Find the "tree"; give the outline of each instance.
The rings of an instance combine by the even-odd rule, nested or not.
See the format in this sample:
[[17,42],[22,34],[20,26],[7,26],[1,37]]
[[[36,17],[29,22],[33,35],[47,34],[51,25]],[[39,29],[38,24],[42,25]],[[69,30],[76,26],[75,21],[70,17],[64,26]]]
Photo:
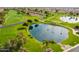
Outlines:
[[55,12],[57,13],[58,11],[56,8]]
[[21,50],[24,44],[25,44],[27,39],[26,39],[22,33],[20,33],[20,35],[19,33],[15,39],[11,39],[4,45],[3,49],[8,49],[10,53],[11,52],[15,52],[20,50],[20,48]]
[[14,24],[20,22],[21,22],[25,19],[24,15],[16,13],[18,12],[14,10],[9,10],[7,14],[5,14],[4,19],[5,17],[5,21],[4,24],[7,25]]
[[19,30],[23,30],[27,28],[22,27],[20,28],[17,29]]
[[23,26],[28,26],[28,24],[27,23],[23,23]]
[[29,51],[25,48],[21,47],[19,51],[20,52],[26,52]]
[[47,47],[49,44],[49,43],[53,44],[57,43],[55,42],[52,40],[53,41],[44,40],[43,43],[43,45]]
[[73,12],[70,12],[70,15],[73,15]]
[[35,24],[35,27],[38,27],[39,25],[40,24]]
[[49,41],[50,43],[55,44],[56,42],[52,40],[53,41]]
[[33,11],[38,12],[38,9],[37,8]]
[[75,29],[79,29],[79,26],[75,26]]
[[32,23],[32,20],[28,19],[27,22]]
[[43,43],[45,46],[48,46],[49,42],[48,40],[44,40]]
[[38,22],[38,20],[36,19],[33,20],[36,22]]
[[4,23],[3,22],[3,20],[0,20],[0,24]]
[[50,44],[57,44],[52,40],[53,41],[44,40],[43,43],[43,49],[44,51],[49,52],[53,51],[52,48],[49,47]]
[[30,13],[29,12],[25,13],[29,16],[30,16]]
[[47,14],[50,12],[46,11],[43,13]]
[[76,13],[77,17],[79,14],[79,13]]
[[44,10],[40,10],[41,14],[43,11]]
[[32,30],[33,28],[33,26],[29,26],[29,30]]

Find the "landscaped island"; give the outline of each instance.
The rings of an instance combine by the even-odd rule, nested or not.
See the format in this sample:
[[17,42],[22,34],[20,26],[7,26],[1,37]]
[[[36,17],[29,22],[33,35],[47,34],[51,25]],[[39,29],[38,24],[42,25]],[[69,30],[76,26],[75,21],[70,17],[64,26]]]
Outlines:
[[[78,8],[32,8],[28,7],[30,8],[1,8],[0,11],[0,52],[62,52],[78,44],[79,44],[79,13],[74,10]],[[68,10],[73,9],[70,11]]]

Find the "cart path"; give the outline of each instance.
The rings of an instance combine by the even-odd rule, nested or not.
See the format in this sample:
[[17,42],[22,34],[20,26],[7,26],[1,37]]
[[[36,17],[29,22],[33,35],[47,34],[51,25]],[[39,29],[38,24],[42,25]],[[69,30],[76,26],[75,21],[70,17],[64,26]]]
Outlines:
[[3,26],[2,24],[0,27],[0,28],[4,28],[12,26],[15,26],[19,24],[23,24],[25,22],[18,22],[18,23],[7,25]]

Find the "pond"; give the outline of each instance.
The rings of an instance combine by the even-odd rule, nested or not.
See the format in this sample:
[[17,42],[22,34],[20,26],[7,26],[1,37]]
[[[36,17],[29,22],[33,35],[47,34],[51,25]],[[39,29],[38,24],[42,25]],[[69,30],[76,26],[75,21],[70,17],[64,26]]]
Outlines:
[[40,41],[48,40],[49,41],[54,41],[58,43],[62,42],[61,41],[66,39],[67,37],[68,39],[68,30],[66,28],[58,26],[45,24],[34,24],[30,26],[29,25],[29,30],[31,35],[35,38]]
[[71,17],[67,16],[64,16],[60,17],[60,19],[61,20],[65,22],[71,23],[75,23],[79,22],[79,18],[77,17]]

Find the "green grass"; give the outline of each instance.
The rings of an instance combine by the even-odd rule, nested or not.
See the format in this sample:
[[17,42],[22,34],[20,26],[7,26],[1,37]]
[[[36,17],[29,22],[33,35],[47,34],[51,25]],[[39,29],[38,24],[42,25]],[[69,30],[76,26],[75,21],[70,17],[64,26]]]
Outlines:
[[49,44],[48,48],[49,47],[53,49],[52,50],[55,52],[60,52],[64,50],[62,49],[61,49],[60,45],[56,44]]
[[79,26],[79,23],[70,23],[64,22],[60,20],[60,17],[66,15],[61,13],[62,14],[57,13],[59,14],[56,13],[56,15],[52,16],[45,20],[46,22],[50,23],[54,23],[60,26],[62,26],[68,29],[69,31],[69,38],[68,38],[61,43],[63,44],[67,44],[68,46],[68,44],[73,46],[74,45],[79,44],[79,37],[75,36],[72,31],[72,30],[68,28],[74,28],[75,26]]
[[12,26],[4,28],[0,28],[0,44],[6,44],[4,43],[11,39],[16,37],[17,33],[18,33],[17,28],[21,27],[19,26],[21,25],[15,25],[17,26]]
[[69,38],[68,39],[63,41],[62,44],[65,44],[73,46],[77,44],[79,44],[79,37],[76,36],[72,34],[72,30],[70,30],[69,33]]
[[28,51],[29,52],[42,52],[42,42],[40,42],[36,39],[34,38],[30,38],[28,35],[30,34],[28,30],[22,30],[22,33],[23,31],[25,38],[26,36],[27,41],[26,39],[26,44],[24,44],[24,49],[25,47]]
[[16,23],[21,22],[25,20],[25,16],[23,14],[19,14],[14,10],[9,10],[7,14],[5,14],[4,19],[5,17],[5,21],[4,24],[7,25]]
[[[4,26],[7,25],[13,24],[19,22],[24,22],[28,23],[25,21],[29,19],[33,21],[33,22],[29,24],[28,22],[29,26],[30,25],[34,23],[39,23],[37,24],[42,23],[48,23],[46,24],[54,23],[58,25],[58,26],[62,26],[68,29],[69,33],[69,37],[65,40],[60,43],[64,44],[74,46],[74,45],[79,44],[79,37],[78,37],[74,35],[73,34],[71,29],[69,29],[79,25],[79,23],[75,23],[73,24],[61,21],[60,18],[62,16],[68,16],[66,15],[71,16],[69,13],[64,14],[66,13],[53,13],[49,14],[49,16],[44,19],[40,20],[40,17],[38,16],[30,16],[23,14],[18,14],[17,11],[13,10],[9,10],[7,14],[5,14],[4,19],[5,19],[4,24]],[[24,27],[27,29],[23,30],[18,30],[16,29],[20,28],[24,26],[17,24],[19,25],[13,26],[12,26],[4,28],[0,28],[0,45],[6,44],[4,43],[6,42],[13,38],[17,38],[16,37],[19,32],[23,32],[23,33],[25,36],[27,40],[26,44],[24,44],[24,48],[25,48],[30,52],[42,52],[43,50],[42,46],[43,48],[43,44],[42,43],[44,42],[41,42],[34,38],[30,38],[28,35],[30,34],[28,30],[28,27]],[[60,46],[61,45],[55,44],[49,44],[48,47],[53,48],[51,49],[55,52],[59,52],[63,51]],[[35,22],[34,19],[37,19],[38,21],[39,22]],[[54,15],[51,15],[52,14]],[[42,22],[43,21],[45,22]]]
[[24,47],[29,51],[32,52],[42,52],[42,44],[39,42],[35,40],[37,39],[28,39],[27,42]]
[[[11,26],[4,28],[0,28],[0,33],[3,33],[1,34],[0,35],[0,44],[3,45],[4,44],[13,38],[17,38],[16,37],[18,33],[18,32],[23,32],[23,30],[19,30],[19,31],[17,29],[22,27],[22,25],[19,25],[19,24],[15,26]],[[10,10],[4,17],[5,19],[4,26],[7,25],[14,24],[18,22],[22,22],[23,20],[23,22],[29,19],[32,20],[33,20],[34,23],[34,19],[37,19],[38,21],[39,17],[33,16],[27,16],[19,14],[17,14],[17,12],[13,10]],[[26,44],[23,46],[29,51],[34,51],[32,52],[37,51],[39,52],[42,51],[41,44],[42,43],[39,43],[36,39],[32,39],[28,37],[30,39],[28,39]],[[25,32],[26,34],[27,36],[28,34],[27,30],[28,30],[27,28]]]

